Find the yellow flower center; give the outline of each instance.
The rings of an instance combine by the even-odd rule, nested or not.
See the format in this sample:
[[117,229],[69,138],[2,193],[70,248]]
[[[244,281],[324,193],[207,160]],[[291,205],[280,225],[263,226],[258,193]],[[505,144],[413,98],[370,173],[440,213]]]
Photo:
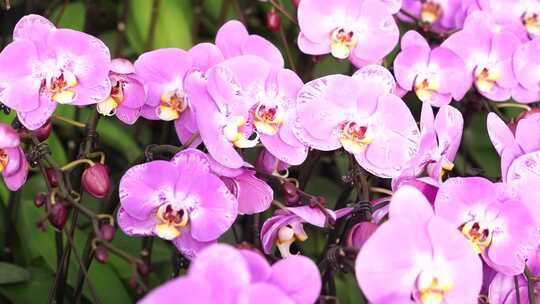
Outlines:
[[117,107],[123,102],[124,97],[123,92],[123,84],[121,81],[117,81],[115,85],[111,88],[111,92],[109,96],[104,100],[97,104],[97,111],[101,114],[107,116],[111,116],[115,115]]
[[428,102],[432,100],[435,93],[437,93],[440,87],[439,81],[435,79],[430,80],[426,77],[416,77],[414,85],[414,89],[416,94],[421,101]]
[[9,159],[9,157],[6,151],[2,149],[0,149],[0,173],[2,173],[5,169],[7,166]]
[[281,108],[277,105],[272,107],[267,106],[263,104],[259,104],[254,111],[254,125],[258,132],[269,135],[273,135],[277,133],[279,129],[279,126],[283,124],[283,112]]
[[532,35],[536,35],[540,34],[540,16],[538,12],[526,12],[523,16],[522,20],[525,27],[528,33]]
[[189,219],[188,211],[183,208],[175,209],[171,204],[161,205],[156,214],[156,218],[161,222],[155,226],[156,233],[159,237],[167,240],[171,240],[177,238],[181,233],[181,228],[185,227],[188,223]]
[[239,129],[246,124],[246,119],[243,117],[238,117],[224,126],[223,133],[227,140],[234,144],[237,148],[251,148],[256,146],[259,141],[259,135],[255,132],[256,137],[253,139],[249,139],[244,132]]
[[448,291],[452,288],[453,284],[453,280],[448,274],[443,272],[435,273],[431,271],[422,271],[419,275],[417,279],[417,287],[420,295],[420,299],[421,303],[426,304],[439,304],[443,302],[444,298],[444,293]]
[[496,68],[491,68],[479,66],[475,69],[475,84],[479,91],[488,92],[492,90],[495,85],[497,81],[501,76],[500,70]]
[[488,247],[489,247],[492,241],[492,234],[489,228],[482,225],[480,222],[471,220],[471,221],[465,223],[461,228],[461,232],[469,241],[476,253],[481,253]]
[[[288,225],[281,227],[278,232],[278,237],[276,241],[276,244],[283,259],[291,255],[290,248],[293,242],[297,240],[299,241],[303,241],[307,240],[308,236],[302,229],[297,229],[301,232],[295,232],[292,225],[288,223]],[[299,226],[303,224],[298,223]]]
[[52,100],[58,103],[63,104],[68,104],[72,103],[75,98],[76,92],[72,88],[76,87],[77,83],[76,76],[72,73],[68,71],[64,71],[57,75],[47,75],[45,82],[47,88],[52,94]]
[[157,109],[157,114],[160,119],[166,121],[170,121],[178,119],[181,113],[185,111],[188,107],[187,98],[186,94],[182,91],[170,91],[163,94],[160,99],[161,105]]
[[351,30],[347,30],[341,27],[334,30],[331,35],[331,52],[333,56],[339,59],[347,59],[351,51],[355,48],[358,43],[358,38],[356,34]]
[[443,11],[440,5],[441,4],[436,3],[432,1],[427,1],[422,4],[420,15],[420,19],[424,22],[430,24],[431,24],[439,20],[443,13]]
[[344,125],[342,131],[340,135],[340,142],[345,150],[353,154],[357,154],[363,151],[367,145],[369,145],[372,141],[370,129],[367,125],[362,125],[352,121],[347,121]]

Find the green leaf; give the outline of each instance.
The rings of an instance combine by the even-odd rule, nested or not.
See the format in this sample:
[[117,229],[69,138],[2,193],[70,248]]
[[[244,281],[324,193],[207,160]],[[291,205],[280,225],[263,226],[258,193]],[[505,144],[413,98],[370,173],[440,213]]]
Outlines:
[[[193,45],[191,34],[192,22],[192,11],[189,1],[166,0],[162,0],[159,7],[153,40],[153,43],[150,49],[154,49],[172,47],[187,49]],[[141,53],[145,51],[148,39],[152,13],[153,1],[147,0],[135,0],[130,2],[130,8],[127,27],[127,37],[131,46],[136,52]]]
[[28,281],[30,278],[30,273],[25,269],[14,264],[0,262],[0,284],[4,284],[17,283]]
[[[30,258],[42,257],[47,265],[52,270],[56,270],[56,252],[54,234],[54,230],[49,226],[45,231],[41,231],[37,228],[36,223],[43,215],[43,210],[36,208],[33,203],[33,198],[36,192],[45,191],[44,182],[40,176],[33,176],[22,189],[22,197],[19,208],[17,208],[18,214],[16,223],[21,243],[26,245]],[[95,287],[102,303],[131,303],[129,295],[118,276],[111,266],[97,263],[92,263],[89,273],[90,280]],[[69,266],[68,284],[73,287],[76,285],[79,266],[74,253],[72,255]],[[85,238],[85,232],[77,231],[75,241],[79,255],[82,254]],[[91,299],[88,288],[85,288],[84,295],[89,299]]]
[[6,207],[9,199],[10,192],[5,185],[3,179],[0,179],[0,201],[5,205]]
[[473,115],[470,123],[464,131],[462,146],[467,155],[477,164],[479,165],[484,172],[486,176],[496,178],[500,177],[500,159],[490,141],[487,131],[486,121],[487,113],[477,113]]
[[50,18],[51,22],[56,22],[60,14],[62,14],[60,20],[56,26],[60,28],[69,28],[74,30],[83,31],[85,22],[86,13],[86,9],[84,4],[80,2],[68,3],[64,8],[62,5],[55,9]]
[[64,148],[62,144],[59,140],[55,133],[53,132],[46,141],[51,151],[53,159],[55,159],[55,161],[61,165],[65,164],[68,162],[66,153]]
[[138,145],[130,133],[128,128],[120,123],[116,120],[110,119],[100,119],[97,130],[100,136],[100,140],[105,144],[111,147],[121,153],[123,153],[129,162],[133,161],[142,154],[142,149]]
[[30,277],[28,281],[21,283],[0,286],[0,292],[13,303],[42,303],[46,301],[51,286],[53,282],[53,273],[49,270],[45,268],[29,268],[28,270]]

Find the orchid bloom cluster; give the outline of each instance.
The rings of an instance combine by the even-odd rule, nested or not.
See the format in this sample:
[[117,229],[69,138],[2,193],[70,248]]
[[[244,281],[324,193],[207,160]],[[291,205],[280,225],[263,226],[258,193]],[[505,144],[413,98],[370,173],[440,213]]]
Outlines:
[[[93,108],[102,116],[114,116],[129,126],[142,119],[170,122],[182,146],[171,159],[150,160],[127,169],[119,181],[117,223],[126,236],[155,237],[171,242],[191,263],[187,274],[162,285],[140,300],[145,303],[315,303],[323,286],[316,263],[291,249],[309,238],[309,231],[343,228],[345,235],[326,247],[344,246],[358,253],[352,264],[358,284],[369,303],[476,303],[481,295],[495,303],[525,303],[530,288],[532,277],[540,274],[540,143],[540,111],[527,110],[509,125],[500,114],[490,112],[484,124],[500,160],[501,179],[495,180],[479,176],[456,176],[454,172],[467,118],[462,109],[471,105],[466,99],[480,100],[495,108],[505,102],[529,109],[540,101],[540,0],[428,0],[424,1],[402,0],[301,0],[298,9],[297,47],[303,54],[348,59],[356,69],[349,74],[332,74],[304,81],[296,71],[287,68],[280,50],[264,37],[250,33],[240,21],[228,21],[218,29],[214,42],[201,42],[190,49],[166,48],[148,51],[133,61],[111,57],[108,47],[96,37],[77,31],[59,28],[40,15],[25,15],[14,28],[13,39],[0,53],[0,103],[16,112],[21,128],[0,124],[0,172],[8,189],[16,192],[24,185],[29,169],[23,137],[47,125],[59,104]],[[366,190],[370,209],[366,217],[354,204],[330,208],[320,196],[308,194],[291,173],[314,153],[347,156],[358,197]],[[251,245],[240,249],[221,244],[238,220],[264,218]],[[392,187],[391,195],[370,197],[368,181]],[[421,112],[416,117],[404,95],[420,100]],[[399,23],[419,26],[400,35]],[[257,151],[256,162],[245,155]],[[286,203],[279,202],[284,191]]]

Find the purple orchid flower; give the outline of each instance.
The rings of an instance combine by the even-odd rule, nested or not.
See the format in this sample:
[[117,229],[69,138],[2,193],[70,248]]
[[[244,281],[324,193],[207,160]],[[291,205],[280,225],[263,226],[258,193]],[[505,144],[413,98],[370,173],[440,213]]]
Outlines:
[[[356,276],[360,287],[371,303],[476,303],[482,282],[482,263],[464,239],[452,225],[443,219],[434,215],[433,210],[426,198],[417,189],[410,187],[402,187],[394,195],[390,204],[390,219],[381,225],[362,247],[356,259]],[[399,253],[395,254],[398,247]]]
[[404,102],[398,97],[392,94],[387,82],[381,82],[379,77],[370,78],[350,77],[342,75],[330,75],[309,82],[303,86],[298,95],[297,102],[297,118],[294,131],[298,139],[309,147],[324,151],[332,151],[342,147],[348,152],[354,155],[359,164],[374,175],[381,177],[394,177],[399,175],[405,165],[417,151],[420,132],[410,111]]
[[488,265],[498,271],[508,275],[516,275],[523,272],[526,260],[533,248],[538,245],[538,231],[534,221],[527,207],[519,201],[509,187],[503,184],[495,184],[486,179],[478,177],[468,178],[450,178],[441,185],[435,203],[435,214],[446,219],[460,230],[475,251],[480,254]]
[[246,168],[231,169],[226,167],[209,157],[211,171],[217,175],[223,181],[230,191],[236,198],[238,202],[238,214],[252,214],[264,212],[269,208],[273,199],[273,190],[265,181],[261,180],[255,176],[255,170],[251,169],[249,164],[246,164]]
[[145,88],[142,82],[135,73],[135,69],[132,63],[125,59],[118,58],[111,61],[109,79],[111,83],[111,91],[108,97],[104,100],[97,104],[97,109],[100,114],[107,116],[115,116],[123,122],[130,125],[135,123],[141,114],[142,108],[145,104],[146,100],[146,95]]
[[449,104],[452,99],[461,100],[469,89],[472,81],[471,75],[467,70],[465,64],[461,58],[452,51],[443,47],[438,47],[432,50],[426,40],[417,31],[409,31],[403,37],[401,41],[401,46],[402,50],[397,56],[394,62],[394,70],[397,81],[401,87],[407,90],[413,90],[421,101],[426,102],[434,106],[438,107]]
[[13,36],[14,41],[7,45],[0,54],[0,89],[0,100],[7,106],[17,111],[18,118],[27,129],[36,130],[45,124],[55,110],[58,103],[75,105],[80,106],[97,103],[108,96],[111,88],[108,77],[110,58],[109,50],[101,40],[87,34],[69,29],[56,29],[50,21],[38,15],[27,15],[20,20],[15,27]]
[[501,171],[502,181],[513,187],[519,194],[521,201],[529,208],[532,215],[535,219],[537,226],[540,230],[540,212],[537,192],[530,189],[540,188],[540,113],[533,113],[524,117],[518,121],[515,131],[515,135],[505,123],[494,113],[488,114],[487,127],[489,136],[494,147],[501,157]]
[[456,109],[448,105],[442,106],[434,119],[432,107],[425,102],[422,107],[421,122],[421,136],[420,147],[417,154],[409,163],[399,179],[413,177],[425,170],[428,176],[432,179],[441,183],[444,173],[452,170],[454,166],[453,162],[457,153],[460,144],[463,131],[463,118],[461,113]]
[[[326,216],[320,209],[309,206],[303,206],[299,207],[288,207],[284,210],[277,210],[272,218],[267,219],[261,228],[261,241],[265,254],[272,254],[273,245],[276,244],[280,253],[283,258],[290,256],[290,247],[294,241],[305,241],[308,237],[303,228],[303,224],[306,223],[322,228],[326,226]],[[326,209],[329,215],[335,220],[348,214],[353,210],[350,208],[345,208],[334,211]]]
[[258,35],[250,35],[244,25],[240,22],[236,20],[231,20],[224,24],[218,31],[216,35],[215,44],[221,51],[225,59],[228,59],[244,55],[255,55],[269,62],[273,66],[277,68],[284,68],[284,60],[279,49],[266,39]]
[[135,62],[135,72],[145,84],[147,88],[147,98],[146,103],[142,110],[142,117],[153,120],[174,121],[177,135],[182,143],[186,142],[190,137],[198,131],[198,127],[193,109],[198,100],[190,97],[184,84],[184,80],[188,74],[194,71],[203,72],[215,64],[223,60],[221,52],[215,45],[208,43],[200,43],[187,52],[183,50],[174,48],[168,48],[151,51],[141,55]]
[[420,191],[432,205],[433,205],[441,183],[440,180],[436,180],[430,177],[422,177],[418,178],[414,176],[403,175],[398,178],[392,179],[392,189],[395,193],[399,188],[406,186],[413,187]]
[[[275,69],[265,60],[255,55],[245,55],[226,60],[210,69],[207,73],[207,80],[200,75],[192,75],[189,79],[191,93],[198,101],[196,112],[201,137],[213,158],[223,165],[232,168],[238,168],[243,165],[243,161],[235,148],[250,148],[256,146],[260,140],[270,152],[284,162],[295,165],[302,163],[307,156],[307,147],[297,140],[291,130],[295,118],[294,105],[296,94],[302,83],[293,71],[282,69]],[[257,136],[253,139],[249,139],[252,134]]]
[[513,89],[512,96],[516,101],[524,103],[540,102],[540,59],[538,55],[540,51],[540,36],[532,40],[520,45],[514,54],[513,59],[513,67],[515,74],[515,76],[519,83],[519,85]]
[[[429,0],[425,1],[409,0],[403,0],[402,10],[419,18],[423,22],[430,25],[435,31],[443,32],[457,28],[460,25],[458,21],[463,13],[462,0]],[[410,18],[402,14],[398,14],[399,18],[406,21],[410,21]]]
[[216,244],[205,249],[191,264],[186,276],[172,280],[155,289],[138,303],[143,304],[151,304],[155,303],[170,304],[181,302],[187,304],[205,304],[218,303],[225,304],[248,303],[257,303],[268,304],[272,303],[295,304],[310,304],[317,301],[322,284],[317,266],[308,258],[301,256],[293,256],[282,260],[270,266],[266,260],[259,253],[249,250],[238,250],[228,245]]
[[118,222],[120,227],[126,234],[134,236],[142,236],[153,235],[173,242],[176,247],[187,257],[193,257],[203,248],[212,243],[229,228],[236,219],[238,207],[238,203],[226,186],[216,175],[211,172],[210,163],[206,155],[198,150],[189,149],[178,153],[171,161],[155,161],[133,167],[127,171],[120,181],[119,191],[121,207],[118,213]]
[[301,51],[307,54],[320,55],[331,53],[335,57],[341,59],[349,58],[355,65],[360,66],[378,61],[391,52],[397,44],[399,37],[399,30],[391,14],[396,11],[395,1],[364,0],[356,1],[348,1],[342,0],[334,1],[330,4],[324,0],[302,0],[298,8],[298,16],[299,26],[301,31],[298,38],[298,44]]
[[350,230],[348,234],[347,241],[347,246],[353,247],[360,250],[368,239],[373,235],[379,226],[375,223],[371,222],[361,222],[354,225]]
[[486,12],[499,25],[512,28],[515,33],[524,41],[528,40],[527,36],[534,37],[540,34],[540,19],[537,18],[540,14],[540,2],[537,0],[483,0],[479,1],[475,1],[478,3],[477,9]]
[[2,175],[4,182],[9,190],[16,191],[22,187],[27,180],[28,170],[29,167],[24,152],[20,146],[20,139],[18,134],[9,125],[0,123],[0,172]]
[[[516,294],[515,276],[511,276],[500,273],[496,273],[489,286],[489,297],[490,303],[512,304],[525,303],[529,303],[528,294],[528,286],[526,277],[522,274],[517,276],[517,288],[519,291],[519,295],[520,301],[518,301]],[[534,252],[529,258],[527,262],[527,266],[532,275],[536,276],[540,275],[540,247],[537,247]],[[540,293],[540,286],[537,284],[533,284],[536,294]]]
[[489,99],[496,101],[503,101],[509,99],[511,96],[512,89],[518,85],[512,66],[513,62],[513,54],[520,44],[519,38],[510,31],[504,28],[499,31],[495,30],[496,26],[484,12],[474,12],[467,19],[463,30],[453,34],[441,45],[451,50],[459,56],[465,61],[468,72],[472,75],[474,84],[479,93]]

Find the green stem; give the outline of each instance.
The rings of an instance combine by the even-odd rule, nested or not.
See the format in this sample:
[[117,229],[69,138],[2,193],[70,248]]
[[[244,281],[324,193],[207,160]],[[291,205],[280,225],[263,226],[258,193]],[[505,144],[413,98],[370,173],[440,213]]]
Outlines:
[[531,111],[531,107],[527,105],[523,104],[513,103],[494,103],[494,105],[495,107],[500,109],[503,108],[515,108],[522,109],[526,111]]
[[83,164],[87,164],[90,166],[94,166],[95,164],[94,162],[88,159],[79,159],[65,165],[61,167],[61,171],[69,171]]
[[73,126],[84,129],[87,126],[84,124],[79,122],[59,115],[53,115],[53,119],[59,121],[60,121]]

